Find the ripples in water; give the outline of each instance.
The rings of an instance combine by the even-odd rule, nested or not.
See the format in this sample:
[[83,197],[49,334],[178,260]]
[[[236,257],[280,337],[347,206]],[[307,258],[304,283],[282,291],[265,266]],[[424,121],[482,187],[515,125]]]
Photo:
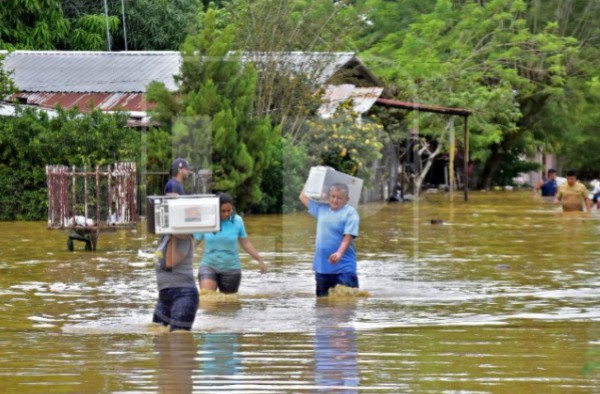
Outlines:
[[[247,256],[242,257],[244,272],[239,296],[203,295],[191,334],[167,334],[163,328],[149,323],[157,293],[152,262],[152,240],[140,231],[102,235],[97,253],[66,252],[66,234],[47,230],[44,223],[0,223],[0,230],[16,236],[0,240],[0,308],[2,323],[0,370],[4,386],[20,392],[312,392],[317,391],[366,392],[592,392],[598,386],[600,351],[600,252],[596,251],[600,215],[561,217],[543,201],[532,201],[529,194],[491,193],[474,196],[472,203],[450,203],[439,195],[415,204],[367,205],[357,241],[361,287],[369,296],[315,300],[311,263],[315,223],[304,215],[246,217],[249,236],[270,267],[264,276]],[[432,226],[430,219],[439,217],[445,224]]]

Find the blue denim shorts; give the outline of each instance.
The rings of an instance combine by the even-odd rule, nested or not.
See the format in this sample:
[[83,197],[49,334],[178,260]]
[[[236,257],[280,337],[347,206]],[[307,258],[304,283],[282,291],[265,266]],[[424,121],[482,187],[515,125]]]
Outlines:
[[159,298],[156,304],[153,319],[153,323],[161,323],[166,326],[170,325],[170,331],[181,330],[191,330],[197,312],[199,301],[199,293],[196,287],[183,287],[179,288],[170,288],[164,289],[159,291]]
[[328,295],[329,289],[334,288],[337,284],[342,285],[353,288],[359,288],[359,283],[357,275],[353,273],[325,274],[315,273],[316,287],[316,293],[317,297],[323,297]]

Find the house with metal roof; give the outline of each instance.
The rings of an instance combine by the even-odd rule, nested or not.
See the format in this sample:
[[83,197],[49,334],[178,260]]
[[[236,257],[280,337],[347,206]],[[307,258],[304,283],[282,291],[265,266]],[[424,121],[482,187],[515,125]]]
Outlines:
[[[0,103],[0,115],[14,115],[14,101],[52,113],[57,106],[68,108],[78,107],[80,111],[86,112],[95,107],[107,112],[122,111],[130,114],[129,126],[147,126],[150,121],[148,110],[152,108],[144,99],[147,87],[153,81],[163,82],[169,91],[177,91],[178,87],[174,76],[179,73],[182,60],[180,52],[173,51],[145,52],[33,51],[4,52],[3,69],[9,72],[19,91]],[[259,71],[267,65],[294,73],[303,73],[318,86],[352,82],[344,91],[350,93],[352,85],[376,87],[368,91],[371,98],[364,102],[362,91],[355,91],[353,96],[361,109],[369,109],[383,90],[377,79],[354,53],[346,52],[335,53],[329,52],[243,52],[239,58],[242,62],[253,62]],[[335,103],[328,103],[329,112],[336,107]],[[348,93],[343,99],[350,98]]]
[[[5,55],[2,66],[9,73],[19,91],[0,101],[0,115],[14,115],[16,101],[21,105],[32,106],[52,114],[57,106],[64,108],[78,108],[82,113],[97,108],[107,112],[121,111],[129,114],[128,126],[133,127],[147,127],[152,122],[148,112],[153,108],[144,98],[147,88],[152,81],[162,82],[170,91],[176,92],[178,88],[176,76],[180,71],[182,56],[180,52],[170,51],[91,52],[86,51],[0,51],[0,56]],[[373,106],[464,116],[465,140],[468,142],[467,117],[471,114],[469,110],[398,101],[385,96],[381,82],[353,52],[243,52],[227,55],[243,62],[251,62],[259,72],[283,71],[295,75],[303,75],[315,84],[315,90],[322,88],[322,104],[317,113],[324,118],[330,117],[341,103],[350,101],[356,113],[366,113]],[[393,170],[397,163],[392,162],[387,166]],[[465,174],[467,158],[465,154]]]

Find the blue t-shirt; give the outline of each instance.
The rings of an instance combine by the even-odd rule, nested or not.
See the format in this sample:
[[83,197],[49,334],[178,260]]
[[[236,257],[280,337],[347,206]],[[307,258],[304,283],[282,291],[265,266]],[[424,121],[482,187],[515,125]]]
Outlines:
[[165,195],[169,193],[175,193],[179,195],[184,195],[186,194],[182,183],[180,183],[177,179],[173,178],[171,178],[166,184],[164,189],[164,193]]
[[556,180],[547,180],[542,184],[541,188],[540,188],[542,192],[542,196],[556,196],[557,186]]
[[343,207],[335,211],[330,208],[328,204],[319,203],[309,200],[309,213],[317,219],[317,227],[313,268],[315,272],[324,274],[341,273],[357,273],[356,260],[356,254],[353,240],[338,263],[334,264],[328,263],[329,256],[337,251],[343,239],[344,235],[348,234],[354,237],[358,237],[359,221],[359,216],[355,208],[347,204]]
[[221,230],[216,233],[195,233],[194,238],[200,241],[205,241],[203,256],[201,261],[201,265],[210,267],[219,272],[236,269],[241,269],[238,246],[238,240],[241,238],[248,238],[243,221],[241,217],[237,215],[233,215],[229,219],[221,222]]

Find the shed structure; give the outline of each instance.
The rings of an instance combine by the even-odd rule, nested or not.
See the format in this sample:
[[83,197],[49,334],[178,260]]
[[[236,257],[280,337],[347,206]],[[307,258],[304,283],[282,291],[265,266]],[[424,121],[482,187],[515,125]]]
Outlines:
[[[150,83],[155,81],[164,83],[168,90],[177,92],[178,86],[174,76],[179,73],[182,61],[181,52],[173,51],[91,52],[86,51],[0,51],[0,55],[4,55],[3,68],[10,73],[19,91],[0,103],[0,115],[12,115],[16,112],[12,101],[18,101],[22,105],[33,106],[52,115],[57,105],[66,108],[78,107],[81,112],[88,112],[94,107],[106,112],[123,111],[129,114],[128,126],[133,127],[144,127],[153,124],[147,111],[153,107],[146,102],[144,96]],[[358,86],[379,86],[380,82],[353,52],[243,52],[238,57],[243,62],[252,62],[259,69],[284,69],[292,73],[303,73],[315,82],[315,88],[328,84],[336,84],[349,81]],[[232,58],[239,55],[231,54]]]

